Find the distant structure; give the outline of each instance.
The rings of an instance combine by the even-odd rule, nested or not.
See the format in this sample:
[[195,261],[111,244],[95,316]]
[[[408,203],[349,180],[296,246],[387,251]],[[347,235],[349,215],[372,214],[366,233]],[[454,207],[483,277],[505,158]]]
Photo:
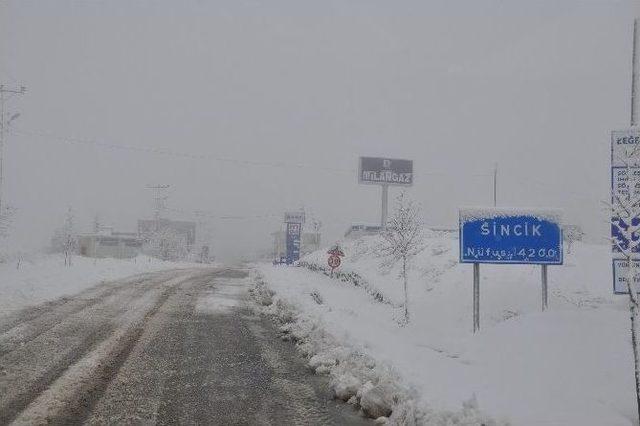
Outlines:
[[[357,239],[364,236],[375,235],[379,234],[382,230],[382,227],[379,225],[361,224],[352,224],[347,230],[344,235],[345,238],[350,239]],[[425,229],[432,231],[450,235],[455,235],[459,232],[457,227],[438,226],[425,226]]]
[[138,221],[138,237],[143,241],[144,249],[152,254],[165,260],[182,260],[188,257],[192,252],[196,243],[196,232],[197,226],[195,222],[187,221],[179,221],[155,218],[156,219],[144,219]]
[[115,232],[112,227],[104,226],[100,226],[97,232],[78,236],[78,244],[79,254],[83,256],[95,258],[109,258],[126,259],[133,258],[141,253],[143,244],[137,233],[125,232]]
[[187,245],[192,248],[196,241],[196,229],[197,227],[195,222],[187,221],[180,221],[165,219],[144,219],[142,220],[138,220],[138,235],[145,241],[149,240],[154,233],[162,229],[168,229],[175,232],[177,234],[183,236]]
[[[304,255],[320,249],[321,237],[319,232],[303,232],[301,236],[301,246],[300,251],[301,255]],[[286,256],[286,232],[282,229],[271,234],[273,241],[273,259],[280,259]]]
[[382,225],[358,224],[352,224],[347,230],[344,235],[345,238],[352,239],[356,239],[364,236],[371,235],[375,235],[380,233],[382,229]]

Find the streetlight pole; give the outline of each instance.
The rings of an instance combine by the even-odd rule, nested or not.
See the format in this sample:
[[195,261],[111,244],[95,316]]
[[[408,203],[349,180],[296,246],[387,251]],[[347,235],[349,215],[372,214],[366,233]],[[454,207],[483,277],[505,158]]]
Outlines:
[[493,206],[497,208],[497,186],[498,168],[498,164],[494,162],[493,179]]
[[632,58],[632,76],[631,99],[631,126],[634,127],[638,125],[638,97],[637,93],[638,89],[638,78],[639,56],[637,52],[640,34],[639,35],[638,25],[639,19],[634,19]]

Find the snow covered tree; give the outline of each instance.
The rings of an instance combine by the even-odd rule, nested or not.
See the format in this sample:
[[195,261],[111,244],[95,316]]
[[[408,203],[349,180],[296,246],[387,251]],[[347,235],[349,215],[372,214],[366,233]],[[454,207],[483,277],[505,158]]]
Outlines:
[[77,247],[77,236],[75,231],[74,222],[74,217],[73,212],[71,207],[69,207],[65,217],[65,223],[63,229],[63,249],[65,260],[65,266],[72,266],[72,256],[75,251]]
[[571,254],[573,246],[577,241],[581,241],[584,237],[584,233],[580,227],[576,225],[566,225],[563,229],[564,238],[566,242],[567,250],[567,254]]
[[403,280],[404,300],[404,324],[409,322],[408,274],[410,267],[410,260],[425,248],[424,241],[423,224],[419,217],[420,211],[419,207],[410,200],[407,199],[403,191],[397,198],[395,211],[388,221],[386,228],[382,233],[383,243],[381,249],[381,254],[388,257],[392,264],[401,263],[401,267],[400,276]]
[[184,260],[189,253],[188,243],[184,234],[180,233],[168,226],[161,226],[158,230],[153,232],[149,240],[149,245],[152,255],[161,259],[174,261],[179,260]]
[[634,368],[638,414],[640,420],[640,361],[638,351],[638,339],[637,334],[639,305],[636,282],[636,262],[638,262],[638,253],[640,246],[640,146],[636,144],[628,146],[615,156],[614,160],[624,166],[615,173],[621,173],[620,181],[626,182],[623,188],[614,188],[611,208],[612,212],[611,219],[612,240],[614,248],[624,257],[628,266],[626,284],[628,293],[631,324],[631,339],[634,361]]

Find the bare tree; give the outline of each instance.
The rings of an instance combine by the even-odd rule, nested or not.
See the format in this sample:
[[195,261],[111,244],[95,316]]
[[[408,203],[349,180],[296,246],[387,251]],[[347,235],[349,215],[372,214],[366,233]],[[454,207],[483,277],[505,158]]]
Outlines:
[[3,255],[3,251],[6,249],[8,255],[9,247],[3,242],[9,235],[11,227],[15,214],[15,209],[5,206],[0,212],[0,262],[4,262]]
[[582,229],[577,225],[568,225],[563,228],[563,233],[567,248],[567,254],[572,254],[572,249],[575,243],[582,240],[584,237],[584,233]]
[[419,217],[420,211],[419,207],[405,196],[403,191],[397,198],[395,211],[388,221],[386,228],[382,233],[384,242],[381,248],[381,253],[388,258],[392,264],[401,262],[401,269],[400,276],[403,280],[404,300],[404,323],[409,323],[408,273],[411,259],[424,249],[424,241],[423,224]]
[[15,209],[6,205],[0,212],[0,239],[6,238],[8,236],[15,213]]
[[69,207],[65,217],[65,222],[63,230],[64,234],[64,246],[65,266],[72,266],[72,257],[73,253],[76,249],[77,245],[77,237],[75,232],[74,221],[74,217],[73,212],[71,207]]
[[638,250],[640,243],[640,168],[637,160],[640,155],[640,146],[636,144],[628,146],[617,153],[614,161],[624,166],[615,172],[622,174],[620,180],[627,182],[622,188],[614,187],[611,206],[612,214],[611,222],[612,232],[612,240],[614,248],[618,250],[627,262],[627,277],[626,282],[629,299],[629,305],[631,324],[631,340],[633,352],[638,415],[640,421],[640,362],[637,345],[638,341],[637,334],[639,301],[638,300],[636,281],[636,263],[638,259]]

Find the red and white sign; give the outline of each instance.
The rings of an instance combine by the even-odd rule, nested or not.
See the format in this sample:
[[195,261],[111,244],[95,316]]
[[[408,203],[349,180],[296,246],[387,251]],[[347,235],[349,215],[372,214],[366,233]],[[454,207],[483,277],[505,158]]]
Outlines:
[[339,267],[341,263],[341,260],[339,256],[337,255],[330,255],[328,259],[328,265],[333,269],[335,269]]

